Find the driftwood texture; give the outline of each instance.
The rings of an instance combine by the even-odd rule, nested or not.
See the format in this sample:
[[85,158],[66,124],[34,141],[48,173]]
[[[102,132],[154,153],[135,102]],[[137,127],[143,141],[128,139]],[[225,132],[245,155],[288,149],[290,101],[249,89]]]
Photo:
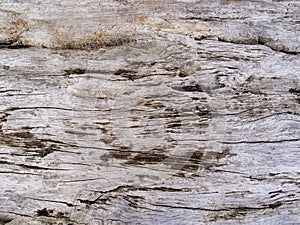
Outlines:
[[178,0],[155,1],[129,0],[44,1],[32,0],[24,1],[2,0],[0,11],[0,218],[0,224],[93,224],[300,224],[300,150],[300,88],[299,84],[300,74],[300,2],[289,0],[208,1]]

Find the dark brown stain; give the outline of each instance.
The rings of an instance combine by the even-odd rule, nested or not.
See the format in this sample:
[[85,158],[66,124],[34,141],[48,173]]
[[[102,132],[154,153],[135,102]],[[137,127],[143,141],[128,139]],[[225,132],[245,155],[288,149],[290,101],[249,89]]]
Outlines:
[[269,204],[269,206],[268,204],[269,208],[274,209],[279,207],[283,205],[283,203],[279,201],[277,201],[277,202]]
[[57,150],[59,150],[58,146],[54,144],[52,144],[48,146],[41,140],[37,139],[28,129],[24,128],[24,130],[20,130],[16,132],[8,133],[3,133],[2,127],[0,127],[0,144],[3,144],[12,147],[22,149],[23,152],[30,152],[42,158],[52,153]]
[[231,153],[229,149],[230,148],[225,148],[227,149],[223,149],[221,152],[217,152],[209,151],[205,153],[205,157],[209,159],[221,160],[221,159],[229,157],[236,156],[236,154]]
[[169,128],[180,128],[181,127],[181,123],[180,122],[178,123],[174,122],[176,123],[169,122],[166,127]]
[[44,209],[38,210],[36,212],[37,217],[51,217],[59,219],[70,219],[66,217],[66,213],[62,212],[57,212],[52,209],[42,208]]
[[10,40],[0,41],[0,50],[1,48],[12,49],[19,49],[28,48],[32,47],[32,46],[25,43],[20,40],[16,39],[12,39]]
[[195,84],[191,85],[186,85],[178,86],[170,87],[174,90],[184,92],[202,92],[204,91],[203,87],[200,87],[202,86],[198,84]]
[[85,74],[86,73],[86,69],[80,68],[72,68],[64,70],[65,74],[65,75],[78,74]]
[[199,163],[200,161],[203,157],[204,153],[201,151],[196,151],[194,152],[193,153],[191,157],[190,156],[190,161],[194,163]]
[[38,218],[40,216],[45,216],[46,217],[51,216],[49,215],[53,213],[53,210],[48,210],[47,208],[43,208],[45,209],[37,210],[37,214]]
[[125,69],[120,69],[116,71],[115,70],[114,75],[118,75],[131,74],[135,74],[138,72],[136,71]]
[[132,154],[131,149],[131,148],[126,146],[122,146],[117,149],[119,150],[114,151],[110,151],[110,155],[115,158],[118,159],[128,160]]
[[152,99],[142,98],[144,99],[142,99],[138,101],[138,105],[140,105],[153,108],[156,109],[163,108],[166,106],[163,103]]
[[289,88],[289,93],[299,96],[300,96],[300,90],[299,89],[295,89],[291,88],[290,90]]
[[10,68],[10,66],[6,65],[4,65],[3,68],[5,70],[9,70]]
[[183,171],[190,172],[196,172],[199,168],[201,161],[204,155],[203,151],[196,151],[189,157],[189,161],[186,163],[187,164],[183,166],[181,170]]
[[22,131],[24,132],[21,131],[17,131],[19,132],[11,133],[11,136],[13,136],[21,138],[32,138],[35,136],[33,134],[27,131]]
[[251,82],[255,80],[255,77],[253,75],[249,76],[246,80],[247,82]]
[[183,166],[181,170],[183,171],[190,172],[195,172],[199,169],[199,165],[195,164],[188,164],[184,166]]
[[230,152],[229,148],[224,149],[222,152],[220,152],[216,153],[216,159],[219,160],[223,158],[234,156],[236,156],[236,154],[234,154],[230,153]]
[[137,72],[138,71],[135,71],[127,69],[120,69],[116,71],[115,71],[114,75],[121,76],[127,78],[132,81],[136,80],[137,79],[141,78],[140,74],[139,76]]
[[13,219],[6,217],[8,218],[4,217],[0,217],[0,225],[4,225],[10,223],[12,220],[13,222]]
[[59,150],[59,147],[56,145],[53,144],[48,147],[41,149],[40,153],[39,154],[40,157],[43,158],[48,155],[52,153],[57,150]]
[[224,158],[231,157],[237,155],[230,152],[229,148],[227,148],[219,152],[205,151],[205,148],[202,149],[194,152],[193,153],[189,158],[189,161],[182,167],[181,171],[189,172],[193,172],[193,173],[197,172],[200,167],[206,170],[210,170],[214,167],[220,166],[225,164],[220,163],[219,160]]
[[208,106],[202,105],[204,106],[196,106],[195,108],[196,112],[199,117],[204,117],[202,116],[210,117],[211,115],[211,110],[209,106]]
[[161,153],[155,152],[154,152],[148,151],[150,152],[140,153],[139,153],[135,155],[129,160],[125,163],[130,164],[151,164],[161,162],[167,158],[167,155]]
[[36,139],[37,140],[30,140],[27,142],[25,142],[25,146],[28,148],[43,148],[47,146],[42,142],[40,140]]
[[184,78],[182,77],[187,77],[189,74],[188,73],[184,71],[180,71],[178,75],[178,76]]

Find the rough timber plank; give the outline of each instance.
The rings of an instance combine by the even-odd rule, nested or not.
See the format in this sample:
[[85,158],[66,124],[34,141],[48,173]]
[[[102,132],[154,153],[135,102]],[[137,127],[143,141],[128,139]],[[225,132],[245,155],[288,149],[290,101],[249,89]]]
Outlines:
[[213,1],[148,1],[144,0],[104,1],[29,1],[1,1],[0,8],[0,224],[222,224],[300,224],[300,150],[300,87],[299,26],[300,5],[299,1],[235,1],[231,0]]

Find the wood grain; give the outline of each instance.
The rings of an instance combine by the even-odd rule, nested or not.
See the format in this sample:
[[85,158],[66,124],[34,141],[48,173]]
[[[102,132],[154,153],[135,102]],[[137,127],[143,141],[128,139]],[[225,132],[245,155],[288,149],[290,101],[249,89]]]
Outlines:
[[299,112],[300,94],[299,21],[300,3],[296,1],[216,1],[92,1],[30,1],[2,1],[0,7],[0,224],[223,224],[300,224],[299,182],[300,174],[300,125]]

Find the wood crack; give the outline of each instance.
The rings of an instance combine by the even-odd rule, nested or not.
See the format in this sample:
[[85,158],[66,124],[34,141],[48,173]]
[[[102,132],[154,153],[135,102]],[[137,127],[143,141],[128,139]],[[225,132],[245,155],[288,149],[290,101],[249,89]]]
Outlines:
[[245,206],[235,207],[221,208],[211,209],[213,208],[196,207],[180,206],[176,205],[172,205],[160,204],[146,202],[148,204],[159,207],[175,209],[182,209],[200,211],[216,212],[229,211],[256,211],[270,209],[274,209],[279,207],[283,205],[283,202],[278,201],[267,205],[264,205],[260,207],[253,207]]
[[236,44],[251,45],[261,45],[269,48],[276,52],[278,52],[291,55],[298,55],[299,53],[300,52],[293,51],[286,49],[283,47],[279,47],[273,46],[269,44],[261,38],[256,38],[258,39],[254,41],[253,39],[249,40],[239,40],[235,41],[231,40],[227,40],[226,38],[217,37],[218,39],[218,41],[228,43]]
[[298,142],[300,139],[298,138],[294,138],[296,139],[290,139],[274,140],[264,140],[248,141],[226,141],[220,142],[223,144],[259,144],[263,143],[268,144],[276,143],[293,142]]
[[21,49],[34,47],[30,45],[24,43],[19,40],[15,40],[11,39],[12,40],[0,41],[0,49]]
[[63,204],[68,206],[69,207],[74,207],[75,205],[71,203],[63,201],[54,200],[46,199],[39,198],[29,197],[25,197],[23,198],[39,201],[40,201],[44,202],[42,201],[49,202]]
[[43,167],[35,165],[31,165],[19,163],[15,163],[6,161],[0,161],[0,165],[1,164],[13,165],[21,167],[25,169],[43,170],[47,170],[60,171],[67,171],[68,169],[53,168],[49,167]]

